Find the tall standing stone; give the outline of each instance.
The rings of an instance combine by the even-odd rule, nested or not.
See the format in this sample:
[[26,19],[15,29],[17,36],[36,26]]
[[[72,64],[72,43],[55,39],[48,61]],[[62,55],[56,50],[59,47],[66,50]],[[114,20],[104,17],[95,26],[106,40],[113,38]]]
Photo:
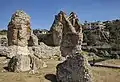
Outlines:
[[63,13],[65,12],[62,12],[62,19],[61,21],[63,25],[62,35],[62,39],[60,47],[61,53],[62,56],[67,58],[66,59],[66,60],[56,66],[57,70],[56,74],[57,82],[92,82],[92,77],[90,71],[90,65],[89,65],[87,60],[85,56],[86,55],[84,55],[80,53],[81,49],[81,44],[83,39],[82,28],[80,24],[78,22],[77,16],[76,14],[72,12],[69,16],[65,16],[67,15]]
[[63,25],[62,35],[62,39],[60,47],[61,53],[63,57],[69,56],[75,53],[76,52],[81,50],[81,45],[83,40],[82,27],[79,23],[79,21],[75,13],[71,13],[70,16],[67,17],[63,12],[63,20],[61,21]]
[[28,42],[30,35],[31,30],[30,25],[30,17],[23,11],[17,11],[12,15],[11,20],[8,25],[8,33],[7,38],[8,36],[8,42],[9,48],[8,48],[10,52],[8,56],[8,57],[12,58],[11,59],[9,63],[8,66],[9,71],[15,71],[19,72],[22,71],[26,71],[30,70],[30,60],[29,56],[30,54],[28,48]]

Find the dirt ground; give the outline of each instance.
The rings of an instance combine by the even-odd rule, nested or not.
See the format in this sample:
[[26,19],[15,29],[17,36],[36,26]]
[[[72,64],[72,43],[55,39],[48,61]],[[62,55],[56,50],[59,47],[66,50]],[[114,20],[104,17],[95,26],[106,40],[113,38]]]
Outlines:
[[[46,68],[41,69],[38,74],[29,74],[28,72],[22,73],[18,73],[6,72],[2,72],[0,71],[0,82],[56,82],[55,76],[56,66],[59,62],[60,63],[61,62],[51,59],[47,60],[45,60],[47,63],[48,67]],[[105,68],[101,67],[92,67],[93,76],[95,81],[96,82],[120,82],[120,69]],[[110,63],[110,62],[111,61],[111,63],[116,63],[115,62],[118,64],[119,61],[120,63],[120,60],[113,60],[109,60],[108,62]],[[3,65],[1,64],[0,64],[0,70],[4,70],[3,69]],[[106,61],[104,61],[106,62],[108,61]]]

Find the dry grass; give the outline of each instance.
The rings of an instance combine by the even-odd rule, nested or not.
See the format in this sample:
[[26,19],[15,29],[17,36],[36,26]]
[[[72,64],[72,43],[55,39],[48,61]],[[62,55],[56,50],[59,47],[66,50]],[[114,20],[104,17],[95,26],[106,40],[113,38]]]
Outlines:
[[[56,81],[51,81],[46,79],[45,76],[48,74],[55,74],[55,72],[56,66],[59,62],[55,60],[50,59],[52,60],[44,60],[47,61],[48,67],[43,69],[39,70],[40,73],[39,74],[35,74],[33,75],[26,72],[27,73],[20,73],[4,72],[5,73],[0,72],[0,82],[54,82]],[[120,69],[103,68],[98,67],[92,67],[93,74],[95,82],[120,82]],[[107,63],[111,63],[115,64],[114,63],[118,64],[120,61],[120,60],[108,60],[104,62]],[[0,69],[1,71],[3,66],[1,63],[0,65]],[[111,61],[113,62],[110,62]]]

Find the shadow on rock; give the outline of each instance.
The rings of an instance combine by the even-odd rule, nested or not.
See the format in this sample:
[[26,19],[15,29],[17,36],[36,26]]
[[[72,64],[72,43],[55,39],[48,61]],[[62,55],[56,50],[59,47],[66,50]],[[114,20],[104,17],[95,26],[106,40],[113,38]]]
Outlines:
[[46,79],[51,81],[52,82],[57,82],[56,77],[56,75],[54,74],[46,74],[45,77]]

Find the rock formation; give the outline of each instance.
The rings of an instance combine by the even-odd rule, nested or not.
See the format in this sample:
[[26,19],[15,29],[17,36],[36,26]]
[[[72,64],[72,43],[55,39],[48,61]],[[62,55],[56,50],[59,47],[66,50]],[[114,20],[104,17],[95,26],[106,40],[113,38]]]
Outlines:
[[22,71],[26,71],[30,70],[30,58],[27,56],[30,55],[28,48],[28,42],[30,35],[31,30],[30,25],[30,17],[23,11],[17,11],[12,15],[11,20],[8,25],[8,36],[7,34],[8,40],[9,50],[10,52],[7,57],[8,57],[12,58],[9,63],[8,66],[9,71],[18,71],[16,72]]
[[61,46],[60,44],[61,55],[64,57],[66,57],[66,60],[61,63],[57,65],[57,70],[56,74],[57,82],[92,82],[92,77],[90,71],[90,65],[89,65],[87,60],[85,56],[84,55],[80,53],[81,49],[82,40],[83,40],[82,28],[80,24],[79,25],[78,20],[76,14],[72,12],[70,15],[70,16],[67,17],[65,13],[61,11],[61,23],[63,24],[62,37]]
[[54,47],[50,46],[48,46],[42,42],[41,41],[39,46],[35,46],[29,47],[30,54],[36,55],[37,57],[41,59],[46,58],[48,59],[54,57],[56,55],[60,56],[61,52],[60,54],[60,47],[58,46]]
[[28,38],[29,40],[31,30],[30,25],[30,18],[27,14],[22,11],[17,11],[12,15],[11,20],[8,25],[8,35],[7,33],[8,41],[8,45],[10,46],[15,45],[19,46],[24,47],[28,45]]
[[64,57],[74,54],[76,52],[81,50],[81,46],[83,39],[82,28],[78,21],[79,21],[75,13],[72,12],[70,15],[70,16],[67,17],[64,13],[60,13],[63,14],[63,18],[62,19],[64,20],[61,21],[63,25],[62,35],[62,39],[60,47],[61,53],[63,57]]
[[52,35],[53,44],[56,46],[59,46],[61,42],[62,36],[62,30],[63,26],[61,22],[60,23],[61,17],[61,13],[58,13],[58,15],[55,15],[55,19],[51,27],[50,32]]
[[9,71],[18,72],[31,70],[34,71],[32,70],[37,71],[35,70],[41,68],[37,65],[39,61],[39,65],[41,64],[42,66],[43,62],[41,62],[42,60],[38,58],[36,58],[34,54],[30,54],[28,47],[29,43],[28,45],[28,42],[32,44],[30,45],[33,46],[38,45],[38,42],[34,35],[31,33],[30,22],[30,17],[23,11],[16,11],[12,16],[11,20],[8,25],[8,44],[9,46],[8,51],[11,51],[7,53],[10,53],[6,55],[8,56],[7,57],[11,58],[10,62],[8,64],[8,69]]
[[56,74],[57,78],[57,82],[92,82],[92,79],[90,78],[92,78],[90,74],[91,74],[90,69],[90,67],[87,60],[85,56],[81,54],[76,54],[75,56],[75,53],[73,57],[68,57],[67,60],[66,60],[62,63],[58,64],[56,68],[57,68],[57,73]]

